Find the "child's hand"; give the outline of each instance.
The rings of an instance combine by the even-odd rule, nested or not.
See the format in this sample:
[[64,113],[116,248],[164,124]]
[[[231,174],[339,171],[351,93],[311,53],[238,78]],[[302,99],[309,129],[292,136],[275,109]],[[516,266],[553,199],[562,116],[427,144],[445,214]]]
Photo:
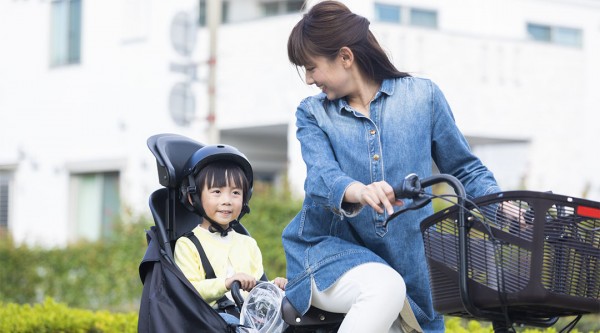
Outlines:
[[278,277],[274,279],[273,282],[276,286],[285,291],[285,287],[286,287],[288,281],[286,278]]
[[241,288],[242,290],[246,291],[250,291],[256,284],[256,279],[252,276],[245,273],[237,273],[225,280],[225,285],[228,290],[230,290],[232,282],[236,280],[240,282]]

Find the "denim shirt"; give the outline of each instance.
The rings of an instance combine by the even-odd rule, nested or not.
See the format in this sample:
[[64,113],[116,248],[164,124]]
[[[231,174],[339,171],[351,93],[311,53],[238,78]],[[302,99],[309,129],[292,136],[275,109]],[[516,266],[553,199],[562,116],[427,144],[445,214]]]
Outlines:
[[441,172],[454,175],[463,183],[469,196],[476,197],[500,191],[492,174],[471,151],[465,139],[457,127],[450,108],[439,88],[430,80],[411,77],[384,80],[370,105],[370,118],[353,109],[344,98],[328,101],[324,93],[304,99],[296,110],[297,137],[301,144],[302,155],[307,167],[304,206],[283,231],[283,243],[286,255],[288,284],[286,288],[286,296],[299,312],[305,313],[310,305],[312,278],[320,291],[327,290],[344,272],[367,261],[387,263],[399,272],[405,280],[410,304],[419,322],[426,331],[443,331],[443,320],[433,310],[427,265],[419,223],[433,212],[431,205],[419,210],[404,213],[384,227],[387,213],[380,214],[370,207],[361,208],[342,202],[345,191],[350,184],[357,181],[367,184],[383,180],[394,186],[399,185],[407,174],[416,173],[421,179],[431,175],[434,161]]

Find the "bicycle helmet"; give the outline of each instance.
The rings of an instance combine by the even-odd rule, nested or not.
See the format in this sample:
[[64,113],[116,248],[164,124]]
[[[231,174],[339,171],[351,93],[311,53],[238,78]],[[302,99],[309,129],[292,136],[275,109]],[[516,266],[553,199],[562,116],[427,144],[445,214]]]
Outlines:
[[[245,191],[243,197],[243,204],[241,212],[237,220],[241,219],[242,216],[250,212],[248,205],[253,189],[253,171],[250,163],[246,156],[236,148],[232,146],[221,144],[215,145],[208,145],[199,149],[188,159],[184,165],[182,176],[182,182],[180,188],[180,200],[183,205],[191,211],[195,212],[210,222],[212,226],[224,235],[226,235],[228,230],[222,230],[218,224],[210,219],[205,212],[202,206],[200,195],[203,189],[198,189],[195,180],[195,176],[206,166],[211,163],[218,162],[231,162],[239,166],[246,177],[248,181],[248,187]],[[191,204],[188,198],[188,193],[191,198]]]

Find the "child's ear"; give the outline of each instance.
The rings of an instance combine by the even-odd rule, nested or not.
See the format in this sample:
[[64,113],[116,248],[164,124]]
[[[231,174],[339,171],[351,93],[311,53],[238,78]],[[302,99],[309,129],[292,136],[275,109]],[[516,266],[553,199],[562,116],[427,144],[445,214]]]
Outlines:
[[187,195],[189,203],[192,205],[193,205],[193,201],[191,195],[188,193]]

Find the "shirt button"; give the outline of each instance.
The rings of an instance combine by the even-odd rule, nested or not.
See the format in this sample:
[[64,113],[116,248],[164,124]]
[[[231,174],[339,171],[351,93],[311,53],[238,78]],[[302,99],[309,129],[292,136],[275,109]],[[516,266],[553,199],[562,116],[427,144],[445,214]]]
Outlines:
[[377,134],[376,133],[376,131],[372,129],[371,131],[370,129],[370,134],[373,135]]
[[373,155],[373,160],[377,161],[378,159],[379,161],[380,156],[378,154],[374,154],[376,155]]

